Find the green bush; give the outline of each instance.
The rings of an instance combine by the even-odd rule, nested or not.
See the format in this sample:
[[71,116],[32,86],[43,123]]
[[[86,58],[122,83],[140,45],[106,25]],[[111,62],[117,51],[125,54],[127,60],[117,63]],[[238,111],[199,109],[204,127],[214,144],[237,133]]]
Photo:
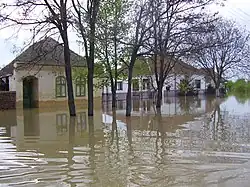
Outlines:
[[226,87],[229,93],[229,95],[234,95],[241,100],[245,100],[245,99],[250,97],[250,82],[248,81],[243,80],[245,79],[240,79],[235,82],[230,81],[226,83]]

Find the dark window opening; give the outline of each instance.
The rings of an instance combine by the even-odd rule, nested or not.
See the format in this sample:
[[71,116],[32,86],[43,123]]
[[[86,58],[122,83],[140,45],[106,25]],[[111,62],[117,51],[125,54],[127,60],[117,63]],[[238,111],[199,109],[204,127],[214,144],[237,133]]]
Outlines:
[[5,77],[7,78],[1,78],[0,81],[0,91],[9,91],[9,77]]
[[61,76],[60,76],[56,78],[56,97],[66,97],[66,81],[65,77]]
[[200,89],[201,87],[201,80],[195,80],[195,88]]
[[123,83],[124,82],[121,81],[117,82],[117,90],[123,90]]
[[76,97],[82,97],[86,95],[86,82],[84,78],[80,77],[79,76],[76,80]]
[[149,90],[150,88],[150,80],[148,79],[143,79],[142,82],[142,89],[145,90]]
[[82,113],[78,113],[77,116],[77,130],[76,128],[77,132],[82,132],[86,130],[87,129],[86,118],[86,112],[80,112]]
[[68,133],[68,119],[67,114],[57,114],[56,117],[56,125],[57,133],[58,135],[62,135],[66,133],[67,131]]

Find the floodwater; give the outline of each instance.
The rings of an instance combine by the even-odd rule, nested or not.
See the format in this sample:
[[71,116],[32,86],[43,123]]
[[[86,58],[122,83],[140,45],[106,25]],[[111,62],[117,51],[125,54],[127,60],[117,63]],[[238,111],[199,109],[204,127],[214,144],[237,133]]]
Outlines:
[[70,119],[66,110],[40,109],[32,110],[0,112],[0,186],[65,186],[128,187],[147,186],[158,187],[170,186],[201,187],[206,186],[217,187],[250,186],[250,100],[242,100],[232,96],[224,99],[204,98],[164,98],[161,115],[155,115],[155,110],[151,101],[133,101],[133,108],[132,117],[128,118],[124,117],[125,102],[118,100],[116,113],[110,110],[110,104],[103,104],[103,109],[96,110],[94,118],[88,118],[86,109],[78,110],[77,117]]

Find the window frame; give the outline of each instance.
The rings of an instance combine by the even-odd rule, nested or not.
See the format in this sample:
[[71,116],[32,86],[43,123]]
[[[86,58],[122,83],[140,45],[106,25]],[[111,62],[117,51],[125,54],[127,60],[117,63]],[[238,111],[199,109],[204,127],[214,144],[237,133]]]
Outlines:
[[151,89],[150,88],[150,79],[146,78],[142,79],[142,89],[143,91]]
[[[56,85],[56,89],[55,92],[56,90],[55,96],[56,94],[56,98],[62,98],[66,97],[67,93],[65,92],[67,91],[66,86],[66,80],[65,76],[57,76],[55,80]],[[60,92],[58,92],[58,87],[60,87]],[[63,91],[64,89],[64,93],[63,95]]]
[[[75,87],[75,96],[78,97],[85,97],[86,95],[86,82],[85,78],[79,76],[79,77],[76,78]],[[79,87],[79,93],[81,94],[78,94],[77,90]]]
[[117,81],[117,89],[115,90],[119,91],[123,90],[123,81]]
[[[195,82],[195,88],[197,89],[201,89],[201,80],[199,79],[195,79],[194,84]],[[199,83],[199,87],[197,87],[198,82],[197,84],[198,81]]]

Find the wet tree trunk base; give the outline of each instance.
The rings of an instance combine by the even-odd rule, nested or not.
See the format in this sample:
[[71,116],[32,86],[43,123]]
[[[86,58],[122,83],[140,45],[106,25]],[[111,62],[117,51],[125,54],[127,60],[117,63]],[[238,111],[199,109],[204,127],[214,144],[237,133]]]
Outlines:
[[218,87],[216,90],[216,97],[220,97],[220,91]]
[[134,70],[130,68],[129,70],[128,81],[128,89],[126,97],[126,116],[131,116],[131,104],[132,96],[131,92],[132,82],[132,70]]

